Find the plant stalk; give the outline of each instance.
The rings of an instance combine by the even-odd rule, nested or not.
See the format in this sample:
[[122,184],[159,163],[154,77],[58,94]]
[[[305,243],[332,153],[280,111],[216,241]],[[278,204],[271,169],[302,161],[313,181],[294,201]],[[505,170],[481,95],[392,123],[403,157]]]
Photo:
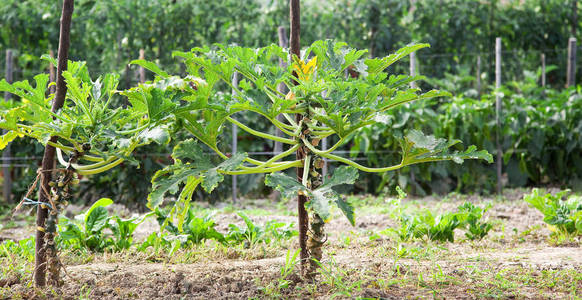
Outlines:
[[49,285],[56,286],[62,286],[63,282],[61,279],[60,272],[62,265],[60,261],[54,239],[56,235],[59,215],[63,208],[67,205],[70,198],[70,184],[76,179],[74,165],[84,153],[90,149],[88,144],[84,147],[83,152],[74,151],[69,160],[66,168],[64,172],[57,181],[53,181],[51,192],[51,208],[46,222],[45,235],[45,243],[44,247],[47,261],[48,281]]

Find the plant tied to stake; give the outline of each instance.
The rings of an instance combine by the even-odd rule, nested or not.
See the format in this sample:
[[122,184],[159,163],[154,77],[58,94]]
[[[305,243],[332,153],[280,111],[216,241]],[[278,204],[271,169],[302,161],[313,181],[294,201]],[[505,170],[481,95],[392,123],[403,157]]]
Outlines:
[[[7,102],[2,107],[0,113],[0,127],[8,131],[0,139],[0,149],[18,137],[28,136],[47,146],[55,147],[58,161],[64,168],[40,169],[37,178],[30,188],[20,205],[35,205],[48,212],[48,219],[36,227],[42,235],[40,252],[45,259],[40,266],[43,270],[48,270],[48,274],[35,275],[35,282],[41,281],[43,286],[46,278],[49,284],[56,286],[61,285],[60,270],[62,266],[59,260],[54,239],[59,215],[69,201],[72,192],[70,186],[79,183],[78,175],[92,175],[107,171],[125,161],[136,163],[131,154],[135,148],[155,142],[160,143],[168,143],[170,134],[166,122],[158,119],[154,121],[150,118],[146,107],[139,106],[111,108],[111,104],[118,84],[118,75],[107,74],[93,81],[84,63],[68,62],[68,71],[61,72],[68,91],[64,99],[62,108],[53,111],[51,103],[54,99],[54,94],[45,95],[50,86],[47,73],[35,76],[35,87],[26,81],[9,84],[4,80],[0,81],[0,91],[7,91],[19,97],[20,101]],[[39,202],[30,199],[37,185],[40,192]],[[53,181],[47,174],[54,173],[60,176]],[[42,183],[49,178],[47,188]]]
[[[175,52],[174,56],[184,58],[188,75],[184,77],[172,76],[149,61],[139,60],[133,62],[155,73],[155,80],[121,92],[116,91],[119,76],[108,74],[92,80],[84,63],[72,62],[63,74],[68,90],[63,107],[57,111],[51,111],[52,95],[44,96],[49,84],[47,74],[35,76],[36,86],[32,87],[27,81],[10,84],[0,80],[0,91],[7,91],[19,97],[21,102],[7,102],[0,110],[0,128],[8,130],[0,139],[1,148],[19,136],[28,136],[56,148],[58,161],[65,167],[50,194],[52,202],[61,200],[56,208],[63,207],[69,194],[68,186],[75,181],[75,174],[90,175],[107,171],[123,162],[139,163],[131,154],[136,148],[152,143],[167,144],[174,133],[180,130],[188,132],[193,137],[179,142],[173,149],[173,164],[157,172],[152,179],[153,188],[148,198],[148,207],[154,210],[164,203],[166,194],[177,194],[165,223],[174,222],[181,232],[193,193],[199,185],[209,193],[228,175],[267,173],[266,184],[277,189],[287,198],[303,194],[308,201],[305,206],[312,218],[307,248],[314,263],[322,258],[322,246],[325,241],[324,225],[331,217],[331,206],[336,205],[351,223],[355,224],[354,209],[334,190],[338,185],[355,183],[359,171],[370,172],[385,172],[424,162],[451,160],[460,163],[465,159],[485,159],[491,162],[491,155],[472,146],[465,150],[458,148],[458,140],[448,141],[412,131],[400,139],[402,161],[397,165],[377,168],[364,166],[333,153],[361,128],[386,120],[387,110],[412,101],[449,95],[436,89],[422,94],[418,89],[408,89],[409,82],[423,78],[404,75],[388,75],[385,71],[390,65],[427,44],[410,45],[385,58],[364,59],[365,53],[331,41],[317,41],[285,68],[279,66],[278,59],[287,59],[286,50],[275,45],[257,49],[221,46],[196,48],[189,52]],[[235,153],[228,157],[221,149],[220,136],[228,122],[257,137],[286,144],[284,151],[264,161],[249,157],[247,153]],[[236,120],[232,115],[244,111],[252,112],[266,119],[283,132],[284,138],[255,130]],[[329,178],[323,179],[319,172],[324,158],[342,163]],[[303,167],[302,182],[281,172],[296,167]],[[111,106],[112,99],[119,95],[125,96],[131,105],[125,108]],[[326,150],[319,149],[319,140],[330,136],[337,142]],[[354,67],[360,74],[359,78],[345,77],[344,71]],[[235,71],[244,77],[236,88],[230,82]],[[278,93],[277,86],[281,83],[289,87],[289,94]],[[306,154],[304,159],[290,159],[298,149]],[[313,266],[306,275],[313,276],[315,270]],[[299,114],[303,117],[297,122],[293,114]],[[54,209],[55,221],[59,210]],[[279,121],[278,116],[283,116],[285,121]]]
[[[422,94],[419,89],[407,88],[411,81],[422,79],[422,76],[388,75],[385,71],[390,65],[414,51],[429,46],[425,44],[410,45],[385,58],[363,59],[366,52],[348,48],[346,44],[329,41],[318,41],[306,49],[302,57],[293,56],[293,63],[283,70],[277,63],[278,59],[287,59],[287,53],[276,45],[255,49],[217,45],[212,48],[195,48],[190,52],[175,52],[173,56],[184,57],[189,75],[183,78],[169,75],[150,62],[139,60],[132,62],[147,68],[157,74],[151,93],[162,86],[166,92],[170,86],[174,92],[167,99],[167,113],[173,116],[178,124],[195,138],[179,142],[172,154],[175,163],[156,173],[152,181],[153,190],[148,199],[148,205],[152,210],[161,205],[166,193],[175,194],[183,183],[183,188],[174,202],[168,222],[177,217],[179,226],[185,218],[193,192],[199,184],[206,192],[210,192],[228,175],[268,173],[264,183],[279,190],[285,198],[304,196],[308,199],[305,205],[312,217],[307,248],[313,263],[306,275],[312,277],[322,254],[321,247],[326,239],[324,225],[331,217],[331,206],[336,204],[353,226],[355,219],[353,207],[338,195],[335,189],[338,185],[355,183],[359,171],[379,173],[396,170],[416,163],[450,160],[460,163],[465,159],[483,159],[492,162],[492,155],[473,146],[460,151],[457,140],[448,141],[413,130],[399,139],[402,152],[400,164],[384,167],[368,167],[332,153],[361,128],[386,120],[387,110],[417,100],[450,95],[435,89]],[[288,149],[264,161],[251,158],[245,153],[236,153],[229,157],[220,150],[219,137],[226,123],[231,123],[257,137],[286,144]],[[230,116],[243,111],[252,112],[264,117],[288,137],[280,137],[252,129]],[[319,171],[324,159],[334,160],[346,165],[336,168],[331,178],[323,179]],[[144,85],[125,92],[133,104],[145,92]],[[291,168],[302,168],[301,182],[281,172]],[[319,141],[326,137],[335,137],[336,143],[326,150],[319,149]],[[244,77],[237,88],[231,84],[231,79],[235,71]],[[360,73],[358,78],[346,77],[344,71],[352,67]],[[278,92],[277,87],[281,82],[290,89],[288,95]],[[306,154],[302,159],[286,159],[298,150]],[[221,85],[234,90],[233,94],[221,92]],[[220,159],[214,159],[207,151],[215,152]],[[301,114],[301,119],[295,119],[292,114]],[[280,114],[285,121],[279,121]]]

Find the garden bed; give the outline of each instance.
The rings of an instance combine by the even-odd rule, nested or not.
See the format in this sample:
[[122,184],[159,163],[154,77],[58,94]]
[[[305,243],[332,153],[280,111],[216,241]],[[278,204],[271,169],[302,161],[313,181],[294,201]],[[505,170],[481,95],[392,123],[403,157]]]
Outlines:
[[[316,298],[320,299],[361,297],[390,299],[434,297],[455,299],[470,298],[499,298],[564,299],[580,297],[582,293],[582,252],[580,238],[559,242],[548,238],[550,234],[540,213],[522,201],[523,190],[509,190],[504,200],[453,195],[445,198],[428,198],[403,201],[403,208],[412,212],[428,208],[434,213],[451,212],[466,200],[481,206],[491,202],[492,206],[484,218],[493,224],[493,228],[482,241],[468,241],[460,230],[455,231],[455,243],[417,240],[401,242],[388,235],[377,234],[386,228],[399,226],[394,217],[392,201],[387,198],[351,197],[358,210],[355,228],[343,217],[336,216],[325,226],[329,236],[320,272],[315,282],[300,281],[296,270],[284,279],[281,274],[288,248],[291,254],[298,246],[295,238],[278,243],[231,247],[212,242],[186,249],[181,249],[173,254],[138,252],[134,248],[118,253],[91,254],[63,253],[62,259],[66,266],[65,286],[57,290],[35,290],[30,288],[31,278],[18,274],[30,274],[29,266],[24,266],[24,260],[2,258],[4,269],[0,296],[7,298],[53,297],[59,295],[66,299],[181,299]],[[268,206],[275,207],[269,200],[256,200],[244,207],[251,219],[259,225],[273,218],[283,222],[295,222],[296,217],[288,215],[284,204],[277,209],[263,209]],[[214,218],[219,231],[227,230],[224,224],[243,223],[236,214],[230,213],[228,207],[220,210]],[[136,239],[142,239],[158,225],[147,221],[136,232]],[[17,229],[1,230],[0,235],[11,234],[19,236],[18,230],[29,232],[27,227]],[[13,263],[12,270],[5,267]]]

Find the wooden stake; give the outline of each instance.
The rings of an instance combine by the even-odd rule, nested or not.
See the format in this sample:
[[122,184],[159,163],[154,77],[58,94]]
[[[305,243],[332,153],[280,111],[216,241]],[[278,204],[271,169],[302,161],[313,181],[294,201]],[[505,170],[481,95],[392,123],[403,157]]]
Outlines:
[[568,54],[567,75],[567,87],[571,87],[575,85],[576,69],[576,38],[572,37],[569,39],[568,46]]
[[[74,0],[63,0],[62,13],[60,23],[60,31],[58,53],[56,92],[51,111],[55,113],[63,106],[67,90],[66,83],[61,73],[67,69],[67,64],[70,41],[70,33],[71,21],[74,8]],[[37,229],[36,233],[34,281],[35,286],[42,287],[46,285],[46,254],[44,251],[44,232]],[[39,200],[41,202],[48,202],[48,195],[43,190],[50,190],[49,183],[52,177],[51,171],[54,165],[55,151],[54,147],[47,145],[44,152],[41,169],[42,179]],[[49,212],[39,205],[37,209],[37,217],[36,222],[37,228],[44,228],[46,219]],[[57,142],[57,137],[52,136],[49,141]]]
[[[307,233],[309,222],[309,218],[304,204],[307,202],[307,197],[303,195],[298,195],[298,216],[299,238],[299,245],[301,249],[300,253],[301,263],[301,267],[304,275],[308,267],[309,254],[307,248]],[[290,0],[290,47],[289,51],[291,56],[295,55],[300,58],[300,0]],[[304,147],[301,147],[296,153],[296,159],[301,160],[305,159],[305,151]],[[303,171],[303,167],[296,167],[297,180],[302,183]],[[296,118],[295,121],[299,124],[302,119],[302,114],[296,114]],[[294,84],[298,84],[296,81]]]
[[[416,76],[416,54],[417,53],[414,52],[410,53],[410,76]],[[416,88],[417,86],[416,82],[414,81],[410,83],[410,87],[412,88]]]
[[[49,81],[51,84],[56,82],[56,73],[54,64],[51,61],[49,64]],[[49,89],[49,94],[54,94],[56,91],[56,85],[51,85],[51,87]],[[51,48],[51,50],[49,50],[49,54],[50,58],[54,58],[54,52]]]
[[544,53],[542,53],[541,56],[541,86],[544,87],[546,86],[546,58]]
[[[288,48],[288,39],[286,35],[286,29],[282,26],[278,26],[278,32],[279,46],[283,48]],[[283,150],[281,142],[275,141],[273,150],[274,154],[280,154]],[[287,94],[288,90],[284,83],[280,83],[277,87],[278,91],[283,94]],[[279,64],[281,68],[287,68],[287,62],[280,59]],[[284,136],[280,129],[276,128],[276,136],[280,137]],[[277,120],[281,122],[285,122],[283,115],[278,115]]]
[[497,154],[496,158],[497,170],[497,194],[502,196],[502,159],[501,136],[501,121],[500,117],[502,106],[501,98],[498,91],[501,86],[501,38],[496,38],[495,43],[495,57],[496,61],[495,66],[496,100],[496,125],[497,123],[496,138]]
[[[146,81],[145,70],[144,68],[140,66],[139,69],[139,77],[140,83],[144,83]],[[144,49],[140,49],[139,52],[139,59],[141,60],[145,60],[145,53]]]
[[481,55],[477,56],[476,76],[476,89],[478,93],[478,95],[481,95]]
[[[3,193],[4,199],[6,203],[13,203],[12,194],[11,162],[10,160],[11,154],[10,143],[4,149],[2,153],[3,163],[2,171],[4,180],[3,185]],[[13,83],[13,55],[12,50],[6,50],[5,76],[5,80],[9,83]],[[9,92],[5,92],[5,101],[9,101],[12,96]],[[4,135],[7,130],[3,130]]]
[[[416,61],[416,54],[417,53],[414,52],[410,53],[410,76],[416,76],[417,74]],[[414,172],[412,165],[410,168],[410,194],[412,195],[416,195],[415,173]],[[415,81],[413,81],[409,84],[411,88],[417,88],[417,85]]]
[[[324,162],[323,166],[322,171],[322,173],[324,179],[328,172],[328,159],[324,157],[322,158]],[[327,138],[323,138],[325,139],[322,139],[322,151],[326,151],[328,146]]]

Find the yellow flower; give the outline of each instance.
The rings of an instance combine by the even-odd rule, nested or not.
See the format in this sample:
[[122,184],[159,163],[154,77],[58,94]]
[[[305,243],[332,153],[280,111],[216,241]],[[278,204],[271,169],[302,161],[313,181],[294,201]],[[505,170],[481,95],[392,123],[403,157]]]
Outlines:
[[302,60],[298,60],[297,58],[293,64],[293,68],[297,75],[300,80],[305,81],[310,80],[311,76],[315,71],[317,64],[317,56],[315,56],[307,63],[306,63]]

